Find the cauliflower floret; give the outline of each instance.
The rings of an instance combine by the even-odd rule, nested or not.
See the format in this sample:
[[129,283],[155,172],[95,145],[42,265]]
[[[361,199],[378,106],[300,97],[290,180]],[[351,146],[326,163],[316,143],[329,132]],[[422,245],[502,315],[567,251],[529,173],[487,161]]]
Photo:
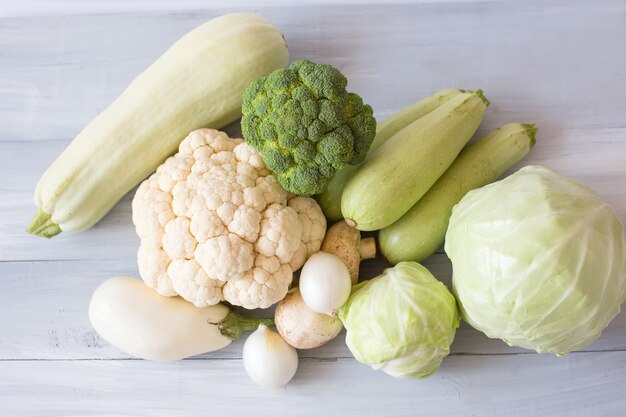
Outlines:
[[309,257],[320,249],[326,230],[326,221],[322,211],[318,204],[310,198],[304,197],[295,197],[289,201],[288,206],[297,212],[302,226],[302,233],[300,245],[290,263],[293,270],[301,268]]
[[190,133],[180,145],[178,153],[170,158],[149,178],[141,184],[133,200],[133,220],[141,243],[138,253],[139,271],[146,284],[163,296],[178,295],[200,307],[216,304],[222,300],[251,309],[268,307],[284,297],[292,280],[294,270],[300,268],[308,257],[319,250],[326,228],[326,222],[321,210],[313,199],[289,194],[279,184],[275,176],[266,167],[260,154],[253,148],[239,139],[230,139],[225,133],[210,129],[201,129]]
[[231,232],[227,235],[222,235],[210,239],[199,245],[195,252],[195,258],[209,276],[224,281],[229,280],[235,280],[241,278],[244,273],[251,268],[254,262],[254,246],[237,235]]
[[187,260],[177,259],[171,262],[167,270],[167,274],[171,280],[174,291],[182,297],[188,300],[198,306],[208,306],[218,303],[222,298],[222,287],[225,282],[209,278],[200,265],[194,260]]
[[281,300],[287,294],[288,288],[292,280],[293,271],[289,265],[278,262],[277,258],[273,257],[277,262],[279,266],[277,270],[270,272],[262,266],[256,266],[245,274],[243,279],[235,281],[229,281],[223,288],[224,295],[227,300],[233,304],[239,305],[249,309],[270,307],[274,302],[271,300]]
[[302,226],[297,212],[291,208],[283,206],[279,204],[272,204],[263,212],[263,220],[261,220],[261,229],[260,236],[256,243],[256,250],[261,254],[267,256],[277,255],[278,259],[285,263],[289,262],[300,245],[302,233]]
[[158,186],[158,177],[152,176],[141,184],[137,191],[132,203],[132,220],[136,227],[136,232],[142,240],[157,242],[162,238],[164,226],[175,217],[171,207],[172,201],[172,196],[168,193],[161,191]]
[[171,260],[162,248],[157,243],[146,241],[142,241],[138,251],[138,268],[140,274],[148,286],[154,289],[160,294],[164,296],[173,296],[177,294],[168,275],[167,270]]

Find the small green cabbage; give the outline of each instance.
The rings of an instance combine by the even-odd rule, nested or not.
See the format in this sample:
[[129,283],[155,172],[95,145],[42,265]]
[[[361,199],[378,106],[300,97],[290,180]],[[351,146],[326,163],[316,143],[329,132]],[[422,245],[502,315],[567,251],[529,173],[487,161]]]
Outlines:
[[349,299],[339,311],[339,317],[347,330],[346,343],[355,358],[361,362],[395,377],[426,377],[438,369],[443,358],[449,354],[449,349],[460,321],[455,300],[444,284],[440,282],[423,266],[414,262],[401,262],[394,267],[386,269],[382,275],[355,286]]
[[584,347],[598,338],[601,332],[618,313],[626,295],[626,238],[623,226],[612,209],[585,185],[538,166],[528,166],[503,180],[468,193],[454,208],[446,236],[445,249],[453,264],[453,290],[459,302],[462,317],[471,325],[490,337],[503,339],[507,344],[560,355]]

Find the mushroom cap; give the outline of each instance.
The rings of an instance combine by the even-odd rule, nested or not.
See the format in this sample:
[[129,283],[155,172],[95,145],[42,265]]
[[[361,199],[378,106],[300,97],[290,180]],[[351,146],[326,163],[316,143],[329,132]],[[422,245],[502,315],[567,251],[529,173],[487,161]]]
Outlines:
[[290,345],[298,349],[309,349],[318,347],[326,343],[334,338],[340,333],[343,328],[342,322],[337,318],[311,310],[304,302],[298,288],[296,290],[288,294],[278,305],[275,312],[275,324],[278,331],[285,341]]

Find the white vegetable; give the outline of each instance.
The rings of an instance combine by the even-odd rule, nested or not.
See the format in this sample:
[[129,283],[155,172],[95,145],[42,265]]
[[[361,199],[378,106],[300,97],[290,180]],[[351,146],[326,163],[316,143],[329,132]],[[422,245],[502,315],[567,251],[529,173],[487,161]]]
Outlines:
[[324,252],[318,252],[310,257],[305,264],[302,269],[299,280],[299,286],[302,297],[306,305],[314,311],[335,317],[338,308],[344,304],[350,295],[351,287],[351,280],[350,273],[347,267],[338,256]]
[[260,154],[240,139],[232,139],[222,132],[210,129],[192,131],[180,144],[178,153],[168,159],[138,189],[132,203],[134,224],[141,243],[138,253],[139,272],[147,285],[166,296],[179,295],[200,308],[223,301],[250,309],[269,307],[284,297],[293,278],[293,272],[301,267],[309,256],[319,250],[326,228],[326,221],[317,203],[311,198],[291,196],[278,184],[276,176],[267,169]]
[[490,337],[503,339],[507,344],[550,353],[562,354],[584,347],[598,338],[601,332],[618,313],[626,295],[626,237],[623,226],[613,210],[592,191],[582,184],[539,166],[528,166],[503,180],[468,193],[454,208],[446,237],[445,249],[453,263],[453,288],[457,296],[462,316],[467,322]]
[[268,388],[280,388],[286,385],[294,376],[298,366],[298,357],[296,349],[287,344],[278,333],[271,330],[266,325],[260,325],[256,331],[249,335],[244,345],[243,352],[243,361],[246,372],[254,382],[261,386]]
[[242,331],[255,329],[260,323],[272,323],[271,319],[251,319],[243,317],[231,311],[224,304],[218,304],[204,308],[198,308],[178,297],[162,297],[149,288],[139,279],[123,276],[108,279],[97,288],[92,297],[89,307],[89,318],[93,327],[102,338],[117,348],[135,357],[158,361],[172,361],[224,348],[240,335]]
[[296,349],[310,349],[318,347],[326,343],[334,338],[340,333],[343,328],[341,321],[337,318],[311,310],[304,302],[301,296],[299,288],[287,294],[285,298],[279,302],[275,312],[275,324],[278,331],[285,341]]

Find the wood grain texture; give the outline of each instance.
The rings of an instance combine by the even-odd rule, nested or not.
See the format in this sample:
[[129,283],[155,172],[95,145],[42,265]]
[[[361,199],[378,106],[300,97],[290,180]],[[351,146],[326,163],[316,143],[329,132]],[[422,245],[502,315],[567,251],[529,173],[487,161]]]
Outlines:
[[[122,275],[138,276],[134,258],[108,262],[97,260],[13,262],[0,262],[0,275],[10,278],[0,294],[0,303],[3,319],[0,323],[0,335],[20,335],[7,340],[0,348],[0,361],[13,359],[28,360],[34,359],[61,360],[104,358],[113,359],[129,359],[128,355],[113,348],[98,336],[91,327],[86,313],[91,294],[102,281],[111,276]],[[456,336],[456,341],[452,347],[452,355],[481,354],[506,355],[516,353],[529,353],[523,349],[510,347],[499,340],[490,339],[463,323]],[[626,350],[626,314],[620,314],[605,331],[602,338],[586,348],[586,352],[601,351]],[[343,341],[344,334],[330,343],[317,349],[300,351],[301,357],[326,359],[338,357],[347,358],[351,356]],[[438,254],[425,261],[424,265],[438,278],[449,286],[451,281],[451,265],[444,254]],[[241,358],[242,339],[221,350],[203,355],[204,358]],[[368,278],[377,275],[385,264],[382,260],[364,261],[361,277]],[[270,316],[271,312],[257,312],[261,316]],[[38,300],[29,302],[24,300]]]
[[[239,360],[188,360],[164,364],[133,360],[109,361],[27,361],[0,362],[0,374],[13,376],[0,380],[4,414],[25,416],[155,416],[275,416],[279,415],[302,416],[364,416],[399,415],[500,417],[504,415],[527,416],[607,417],[623,415],[623,382],[626,369],[626,352],[604,352],[595,354],[578,353],[562,358],[539,355],[489,356],[457,356],[448,358],[437,373],[426,380],[398,380],[380,375],[350,359],[325,360],[311,359],[301,360],[295,379],[283,390],[270,390],[259,388],[246,376]],[[538,372],[541,379],[541,387],[537,386]]]
[[[209,2],[205,0],[178,0],[174,2],[167,0],[126,0],[122,1],[90,0],[77,1],[67,0],[22,0],[18,2],[8,2],[0,6],[0,17],[31,16],[45,16],[63,14],[91,14],[122,13],[175,12],[227,8],[257,8],[260,4],[264,7],[285,7],[294,5],[293,0],[213,0]],[[326,5],[378,5],[380,0],[299,0],[296,4],[313,6]],[[449,1],[447,0],[394,0],[393,3],[398,4],[432,3]],[[476,0],[455,0],[455,2],[471,2]],[[516,1],[514,0],[489,0],[493,1]]]
[[[233,9],[254,10],[271,19],[285,34],[292,59],[307,58],[336,65],[348,76],[351,88],[373,105],[379,120],[410,103],[441,88],[482,88],[492,103],[479,135],[508,122],[534,122],[539,125],[538,144],[522,164],[537,163],[584,181],[612,204],[622,221],[626,221],[626,58],[622,41],[626,38],[626,3],[618,0],[598,2],[426,1],[388,5],[318,5],[312,0],[299,7],[279,3],[212,3],[209,7],[190,0],[174,4],[129,2],[124,5],[97,0],[93,9],[70,2],[29,2],[42,6],[37,12],[21,13],[18,6],[0,7],[0,16],[29,14],[25,16],[0,18],[0,315],[0,415],[50,416],[73,415],[281,415],[328,415],[626,416],[626,401],[621,393],[626,377],[626,313],[619,314],[597,342],[578,353],[559,358],[511,348],[464,325],[459,329],[451,354],[437,374],[425,380],[395,380],[355,362],[340,337],[318,349],[300,352],[301,364],[295,381],[282,391],[264,391],[251,384],[242,369],[240,340],[223,350],[173,364],[157,364],[134,360],[104,343],[89,326],[86,310],[92,290],[108,276],[137,273],[135,254],[138,244],[130,218],[130,193],[95,228],[80,234],[63,234],[48,241],[24,233],[33,211],[32,194],[39,176],[83,126],[118,95],[131,80],[182,34],[204,21]],[[449,285],[452,267],[441,251],[424,263],[439,278]],[[374,276],[387,265],[381,259],[364,263],[364,277]],[[236,136],[239,129],[236,123],[226,130]]]

